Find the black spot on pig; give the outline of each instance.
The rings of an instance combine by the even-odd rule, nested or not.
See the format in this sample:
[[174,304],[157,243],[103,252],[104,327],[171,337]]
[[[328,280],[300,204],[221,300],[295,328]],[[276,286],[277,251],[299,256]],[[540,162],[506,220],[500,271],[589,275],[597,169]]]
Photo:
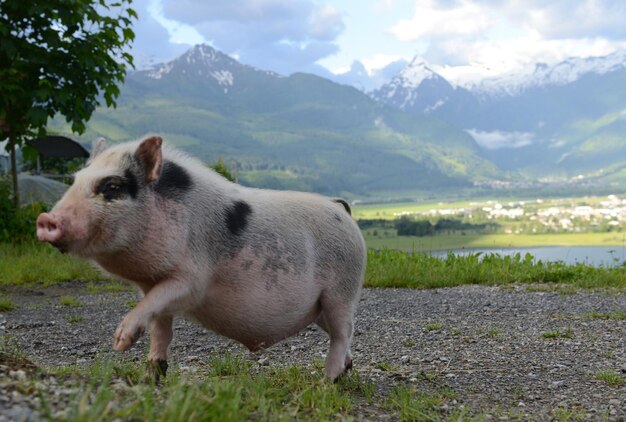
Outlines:
[[138,184],[136,176],[132,173],[130,169],[126,169],[124,173],[124,179],[127,185],[128,191],[129,193],[132,198],[136,198],[138,190]]
[[192,188],[193,182],[187,170],[172,161],[165,161],[159,178],[155,183],[154,188],[157,193],[162,196],[169,199],[180,200],[184,194]]
[[249,204],[243,201],[237,201],[227,210],[226,219],[226,224],[228,229],[232,234],[236,235],[240,235],[245,229],[248,223],[248,219],[250,214],[251,214],[252,210]]

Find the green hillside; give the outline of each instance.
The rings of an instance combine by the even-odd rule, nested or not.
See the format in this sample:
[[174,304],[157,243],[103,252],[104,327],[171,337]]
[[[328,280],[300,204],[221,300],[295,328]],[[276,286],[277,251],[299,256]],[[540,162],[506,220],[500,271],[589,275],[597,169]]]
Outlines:
[[[87,133],[81,138],[86,141],[102,136],[114,142],[129,140],[150,133],[161,134],[166,141],[205,161],[212,162],[221,157],[234,168],[242,183],[262,187],[316,191],[321,193],[366,196],[371,192],[426,191],[469,186],[472,181],[503,176],[497,167],[482,156],[473,138],[462,130],[435,118],[412,116],[379,104],[358,90],[311,75],[300,74],[284,77],[245,66],[207,46],[198,46],[176,60],[153,72],[138,72],[128,76],[117,109],[98,109],[89,123]],[[63,133],[68,129],[57,121],[52,128]]]

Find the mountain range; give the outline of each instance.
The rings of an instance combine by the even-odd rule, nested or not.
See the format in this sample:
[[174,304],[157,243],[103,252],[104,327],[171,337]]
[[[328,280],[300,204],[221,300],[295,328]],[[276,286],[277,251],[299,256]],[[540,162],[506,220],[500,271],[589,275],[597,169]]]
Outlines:
[[[306,190],[349,197],[382,196],[390,192],[438,191],[468,187],[476,180],[488,180],[503,177],[503,172],[482,155],[481,149],[470,134],[436,117],[414,115],[380,103],[353,87],[339,84],[314,75],[297,73],[287,77],[248,66],[206,45],[198,45],[173,61],[127,75],[116,109],[98,109],[88,124],[85,140],[102,136],[115,142],[136,138],[150,132],[161,134],[165,140],[208,162],[222,158],[244,184],[272,188]],[[53,129],[65,133],[69,129],[57,120]]]
[[[262,187],[305,190],[350,197],[399,198],[426,192],[440,194],[487,184],[509,186],[510,181],[546,179],[565,180],[579,175],[605,183],[626,180],[626,74],[624,54],[592,59],[573,59],[551,66],[538,64],[533,69],[478,83],[454,84],[442,77],[426,62],[418,58],[407,64],[398,61],[377,74],[375,82],[360,63],[355,62],[350,71],[335,77],[336,81],[309,74],[298,73],[286,76],[250,67],[206,45],[197,45],[173,61],[127,75],[116,109],[99,108],[93,115],[84,140],[102,136],[116,142],[135,138],[147,133],[160,133],[166,141],[209,163],[221,158],[235,171],[241,183]],[[68,133],[70,129],[57,118],[50,129]]]
[[390,81],[371,93],[376,100],[414,114],[434,116],[465,130],[473,136],[488,157],[503,170],[517,172],[531,178],[601,177],[607,179],[622,178],[626,164],[626,53],[622,51],[604,57],[572,58],[553,65],[538,63],[533,67],[495,78],[484,79],[478,83],[452,84],[436,72],[424,61],[415,59]]

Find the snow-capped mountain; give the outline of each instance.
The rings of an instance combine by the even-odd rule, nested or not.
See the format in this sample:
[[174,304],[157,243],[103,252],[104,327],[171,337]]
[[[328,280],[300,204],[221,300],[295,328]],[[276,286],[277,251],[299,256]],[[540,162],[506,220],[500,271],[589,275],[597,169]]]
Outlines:
[[454,94],[455,89],[452,85],[430,67],[423,59],[416,57],[397,75],[390,81],[371,94],[374,99],[407,111],[415,111],[423,113],[429,113],[444,105]]
[[602,57],[571,58],[552,65],[538,63],[529,68],[497,77],[488,78],[476,83],[449,82],[436,72],[436,68],[417,58],[393,79],[372,94],[373,98],[392,106],[421,115],[428,114],[442,119],[468,131],[485,150],[486,155],[503,168],[533,173],[539,168],[546,172],[575,175],[594,171],[623,162],[626,167],[626,127],[623,123],[626,110],[626,50]]
[[150,69],[138,73],[148,78],[158,80],[172,78],[194,78],[194,80],[204,80],[209,83],[218,85],[226,95],[242,76],[246,77],[253,74],[263,77],[280,78],[279,74],[269,71],[261,71],[251,66],[245,65],[208,45],[203,44],[195,46],[176,59],[166,63],[159,64]]
[[574,83],[585,75],[603,75],[626,69],[626,49],[604,57],[570,58],[552,65],[540,63],[494,77],[487,77],[478,81],[474,78],[467,80],[462,79],[449,81],[436,71],[437,66],[431,65],[418,56],[388,82],[372,93],[372,97],[378,100],[405,110],[420,111],[427,113],[439,108],[447,101],[454,90],[463,89],[482,101],[490,101],[507,97],[517,97],[532,89],[562,86]]
[[499,76],[485,79],[477,83],[459,84],[462,86],[480,96],[493,96],[498,97],[507,96],[518,96],[528,89],[551,86],[560,86],[572,83],[587,74],[602,75],[626,68],[626,51],[619,51],[607,56],[582,58],[573,57],[553,65],[541,63]]

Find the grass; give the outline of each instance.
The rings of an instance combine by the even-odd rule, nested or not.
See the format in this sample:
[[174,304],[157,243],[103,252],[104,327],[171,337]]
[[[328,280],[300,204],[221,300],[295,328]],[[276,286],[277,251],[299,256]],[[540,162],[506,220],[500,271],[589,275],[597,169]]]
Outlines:
[[[446,234],[422,237],[389,235],[385,236],[373,236],[371,230],[366,233],[365,240],[369,248],[378,249],[395,249],[410,252],[420,252],[445,251],[463,249],[480,249],[491,248],[495,249],[552,246],[624,246],[624,238],[622,233],[561,233],[539,234],[471,234]],[[378,229],[379,234],[385,229]],[[393,234],[391,230],[387,232]]]
[[411,213],[426,212],[432,209],[457,208],[468,208],[472,202],[469,201],[457,201],[459,202],[443,203],[396,203],[382,204],[358,205],[353,207],[353,215],[355,219],[391,219],[396,218],[396,214],[404,212],[407,213]]
[[423,327],[428,331],[435,331],[440,330],[443,328],[443,324],[439,322],[430,322],[432,323],[428,323]]
[[619,387],[626,386],[626,378],[619,373],[615,371],[607,370],[601,370],[596,372],[594,378],[604,382],[608,385],[612,387]]
[[84,261],[60,253],[49,246],[35,243],[25,243],[14,245],[0,242],[0,285],[31,285],[41,283],[46,286],[62,281],[79,280],[89,281],[106,279],[106,277],[92,266]]
[[68,295],[63,295],[65,296],[60,297],[59,302],[60,305],[68,307],[72,307],[76,308],[84,306],[84,304],[77,299],[72,296]]
[[92,294],[105,293],[113,293],[129,291],[134,290],[127,284],[122,283],[115,281],[103,281],[98,283],[91,281],[86,286],[88,292]]
[[10,298],[4,295],[0,294],[0,312],[7,312],[12,310],[16,307],[15,305]]
[[454,392],[449,389],[443,389],[434,394],[418,391],[414,387],[396,386],[384,403],[384,408],[389,411],[396,413],[399,421],[426,421],[449,420],[470,420],[469,416],[461,412],[449,414],[444,417],[441,414],[441,406],[455,398]]
[[622,267],[607,268],[603,267],[594,267],[580,263],[572,265],[568,265],[562,262],[549,262],[535,261],[531,255],[500,256],[496,254],[472,254],[465,256],[450,254],[443,259],[420,253],[406,253],[393,250],[383,250],[377,251],[369,250],[368,255],[368,265],[365,282],[366,287],[394,287],[429,288],[450,287],[470,284],[503,285],[514,283],[560,283],[564,286],[579,288],[613,288],[619,291],[626,291],[626,268]]
[[609,313],[591,312],[593,313],[582,314],[581,317],[585,319],[591,319],[614,320],[622,321],[626,320],[626,310],[617,309]]
[[571,339],[574,337],[574,333],[572,329],[569,328],[564,330],[557,329],[553,331],[545,332],[542,333],[542,337],[548,339],[558,339],[560,338]]
[[66,318],[69,323],[78,323],[83,321],[84,320],[84,316],[80,315],[68,315]]
[[323,364],[319,360],[309,367],[269,367],[265,369],[254,368],[251,362],[229,354],[211,359],[206,372],[190,374],[172,370],[158,389],[146,382],[147,376],[145,365],[129,362],[118,362],[105,358],[99,358],[87,368],[65,367],[52,372],[69,389],[77,391],[69,401],[69,405],[58,413],[44,392],[40,393],[44,417],[51,419],[82,421],[137,420],[150,421],[187,421],[191,420],[216,421],[265,420],[279,421],[302,420],[355,420],[363,407],[379,409],[399,420],[442,420],[450,416],[440,407],[455,397],[453,390],[445,389],[432,393],[418,391],[413,387],[397,386],[389,393],[377,391],[376,385],[363,381],[355,370],[335,384],[323,378]]
[[[497,254],[471,254],[464,256],[450,254],[443,258],[436,257],[421,253],[406,253],[395,249],[368,250],[368,263],[365,281],[365,287],[388,287],[429,288],[450,287],[469,284],[506,285],[513,283],[543,283],[539,288],[547,291],[557,289],[573,293],[580,288],[611,288],[626,292],[626,266],[607,267],[595,267],[580,263],[569,265],[562,262],[547,262],[537,261],[530,255],[501,256]],[[107,279],[90,265],[75,258],[63,255],[44,245],[29,244],[15,246],[0,243],[0,286],[21,286],[38,285],[49,286],[62,281],[84,280],[89,293],[126,291],[130,287],[119,282]]]
[[499,336],[503,331],[501,328],[497,327],[492,327],[487,330],[487,335],[490,337],[495,338]]

